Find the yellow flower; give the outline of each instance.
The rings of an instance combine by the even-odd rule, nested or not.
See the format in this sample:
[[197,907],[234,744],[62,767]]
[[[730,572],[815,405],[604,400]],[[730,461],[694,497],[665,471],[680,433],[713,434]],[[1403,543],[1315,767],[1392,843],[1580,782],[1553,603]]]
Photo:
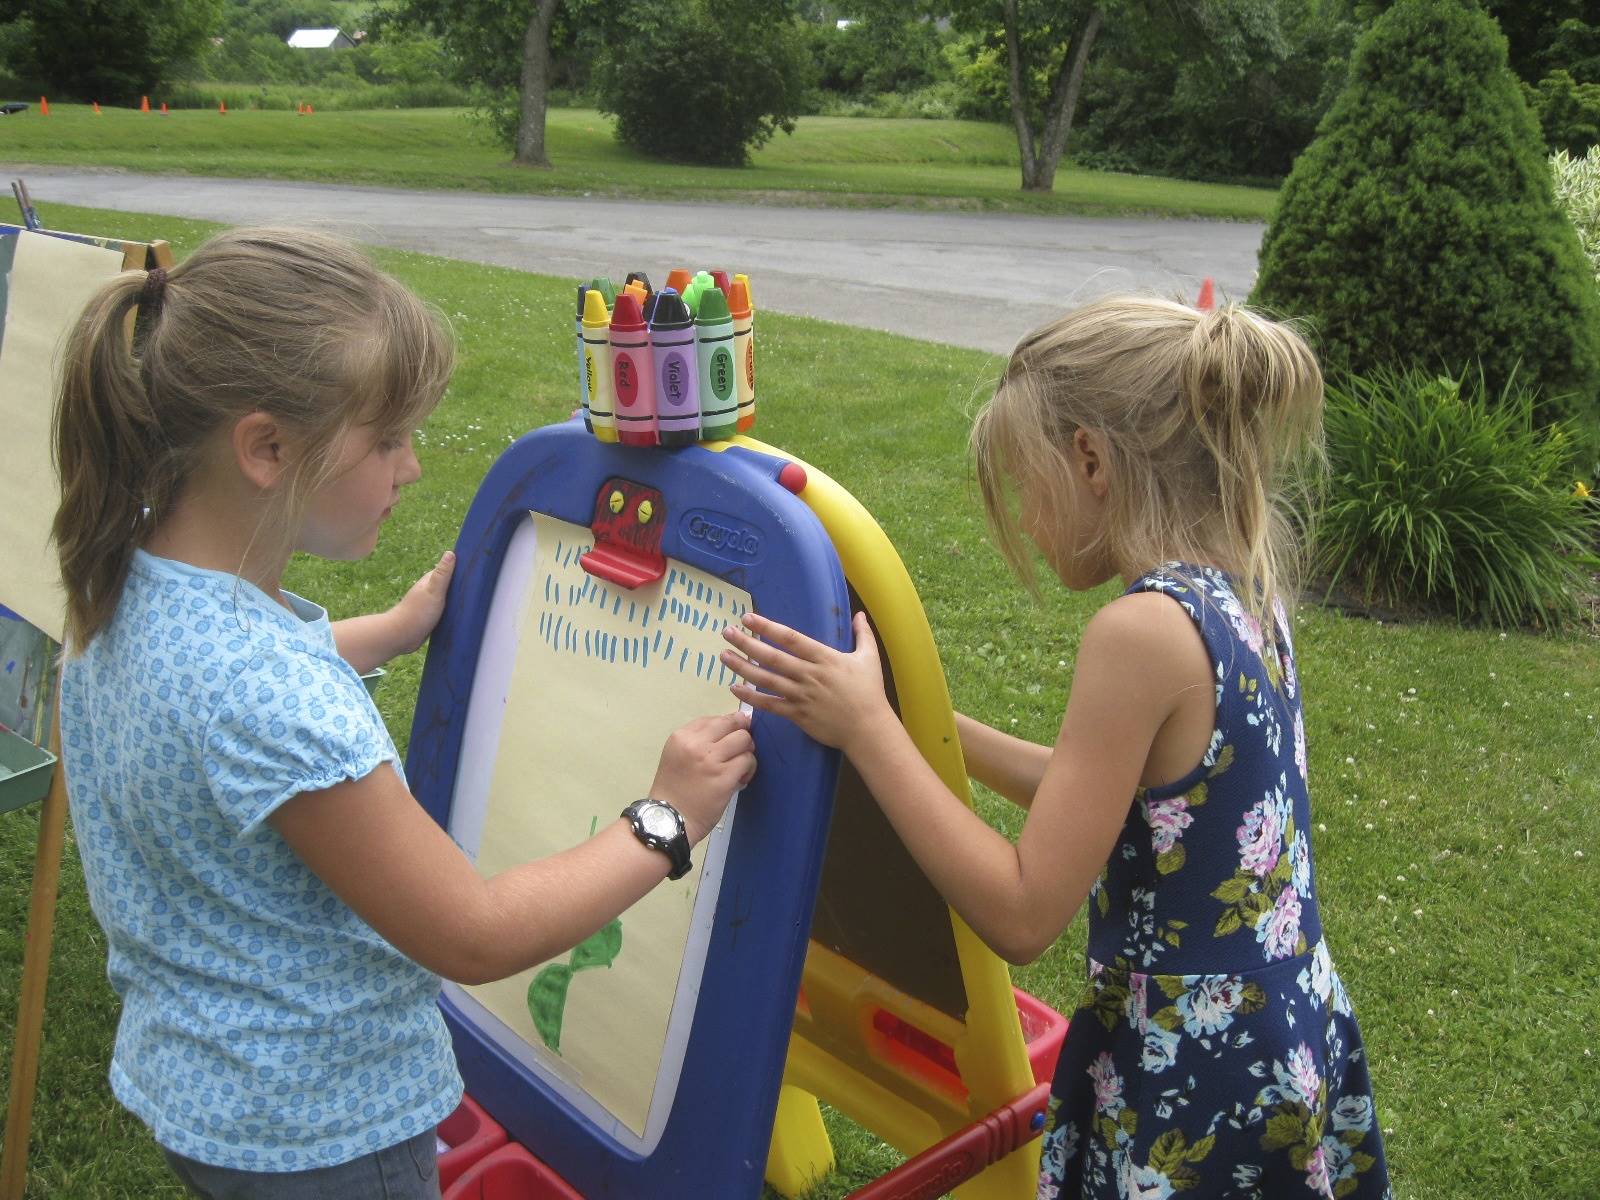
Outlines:
[[1575,483],[1574,494],[1580,498],[1587,498],[1592,494],[1590,489],[1581,479]]

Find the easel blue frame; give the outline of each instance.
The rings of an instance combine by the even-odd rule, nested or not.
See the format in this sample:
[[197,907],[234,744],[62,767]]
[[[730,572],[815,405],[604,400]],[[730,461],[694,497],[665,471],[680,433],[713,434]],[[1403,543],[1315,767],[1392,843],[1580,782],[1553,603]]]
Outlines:
[[[441,1003],[468,1089],[485,1109],[589,1200],[732,1200],[760,1193],[831,814],[839,756],[807,739],[791,723],[756,713],[754,728],[762,768],[740,797],[692,1026],[672,1111],[656,1149],[645,1158],[625,1149],[468,1023],[447,996]],[[511,537],[532,510],[587,527],[599,487],[615,475],[662,491],[668,511],[661,551],[748,591],[757,610],[840,649],[850,646],[850,607],[844,577],[832,544],[809,508],[776,481],[786,460],[744,449],[644,449],[601,444],[576,420],[526,435],[511,446],[489,472],[474,499],[457,542],[458,563],[443,620],[434,632],[417,702],[407,764],[410,787],[433,819],[448,828],[467,710],[494,588]]]

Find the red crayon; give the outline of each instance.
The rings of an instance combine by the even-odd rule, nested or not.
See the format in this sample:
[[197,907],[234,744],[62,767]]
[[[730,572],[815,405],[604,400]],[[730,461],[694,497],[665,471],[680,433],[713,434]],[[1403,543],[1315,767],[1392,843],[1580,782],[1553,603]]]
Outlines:
[[713,285],[722,291],[726,298],[731,294],[731,286],[729,273],[723,270],[712,270],[710,273]]
[[646,446],[658,444],[653,355],[639,303],[630,285],[618,296],[612,317],[609,336],[615,392],[615,419],[620,442],[625,445]]

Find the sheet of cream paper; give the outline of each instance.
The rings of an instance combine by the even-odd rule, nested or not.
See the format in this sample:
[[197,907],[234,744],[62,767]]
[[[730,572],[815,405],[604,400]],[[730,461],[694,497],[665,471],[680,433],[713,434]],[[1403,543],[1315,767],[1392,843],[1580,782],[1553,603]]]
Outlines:
[[[666,736],[690,719],[739,707],[727,687],[736,680],[717,658],[726,645],[719,631],[751,608],[750,595],[682,562],[670,560],[663,580],[628,591],[585,573],[578,559],[594,542],[590,530],[535,513],[537,556],[518,626],[520,634],[477,860],[483,876],[569,848],[615,819],[625,803],[648,794]],[[558,1054],[546,1047],[530,1016],[526,993],[538,969],[467,991],[533,1047],[540,1062],[577,1084],[636,1134],[643,1134],[659,1069],[700,875],[705,843],[694,850],[696,869],[678,882],[664,882],[621,916],[621,947],[611,965],[574,971],[568,986]]]
[[59,642],[63,638],[64,608],[56,555],[48,537],[60,496],[51,461],[50,429],[62,343],[94,291],[122,269],[123,253],[39,234],[21,233],[11,267],[0,349],[0,602]]

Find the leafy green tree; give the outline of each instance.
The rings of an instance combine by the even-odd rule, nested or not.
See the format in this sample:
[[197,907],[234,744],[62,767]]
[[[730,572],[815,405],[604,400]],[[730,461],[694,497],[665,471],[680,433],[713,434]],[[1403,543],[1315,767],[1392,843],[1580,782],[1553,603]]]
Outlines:
[[950,69],[941,56],[941,37],[934,22],[918,0],[862,0],[840,13],[849,19],[845,27],[839,29],[836,16],[807,22],[811,52],[817,64],[817,85],[821,90],[848,95],[865,95],[909,91],[948,76]]
[[635,0],[614,12],[593,77],[602,110],[616,115],[618,138],[643,153],[668,160],[726,165],[744,165],[750,149],[764,144],[776,131],[792,132],[809,88],[811,65],[789,0]]
[[1004,47],[1010,117],[1018,138],[1024,191],[1049,191],[1071,132],[1090,59],[1104,35],[1124,36],[1151,54],[1191,54],[1199,47],[1213,47],[1225,53],[1253,39],[1276,38],[1276,0],[1165,0],[1157,5],[1144,0],[954,0],[954,20],[967,32],[998,34]]
[[1348,81],[1286,182],[1264,238],[1253,302],[1279,312],[1311,318],[1331,366],[1364,374],[1391,366],[1415,365],[1454,372],[1477,360],[1491,392],[1500,392],[1513,377],[1541,389],[1549,416],[1559,407],[1593,413],[1600,390],[1600,300],[1572,226],[1557,208],[1538,130],[1507,65],[1505,41],[1492,19],[1477,6],[1452,0],[1400,0],[1358,42]]
[[19,73],[33,72],[46,85],[64,96],[115,103],[131,103],[192,62],[216,31],[221,16],[221,0],[0,0],[0,23],[15,22],[26,31],[25,44],[17,47]]
[[1358,28],[1347,0],[1272,0],[1271,8],[1258,12],[1256,21],[1234,23],[1230,36],[1154,45],[1136,26],[1109,29],[1086,75],[1072,158],[1078,164],[1185,178],[1237,180],[1280,180],[1309,141],[1343,82]]
[[[437,38],[455,64],[457,77],[474,88],[498,133],[511,145],[515,163],[542,168],[550,165],[545,147],[545,128],[551,65],[552,34],[562,0],[400,0],[374,23],[381,30],[408,30],[424,32]],[[568,7],[583,7],[583,0],[567,0]]]

